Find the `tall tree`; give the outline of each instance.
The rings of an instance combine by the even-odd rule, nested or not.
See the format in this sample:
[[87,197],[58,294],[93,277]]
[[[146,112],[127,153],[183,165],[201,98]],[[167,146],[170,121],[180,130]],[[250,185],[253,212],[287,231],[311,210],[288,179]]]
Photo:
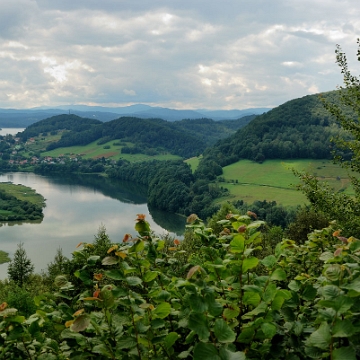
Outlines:
[[18,248],[15,252],[13,260],[9,263],[8,267],[8,271],[9,279],[13,281],[21,287],[27,281],[34,270],[34,266],[31,261],[27,256],[26,252],[23,246],[23,243],[18,244]]
[[[360,182],[358,178],[360,171],[360,78],[353,75],[349,70],[346,56],[339,45],[336,46],[336,62],[339,66],[343,75],[344,86],[339,86],[340,98],[340,105],[325,100],[324,104],[327,110],[334,116],[343,130],[340,135],[333,139],[337,147],[335,154],[335,160],[342,166],[348,169],[355,196],[351,196],[347,195],[342,192],[337,193],[328,186],[320,183],[315,177],[308,174],[296,173],[302,180],[300,187],[316,210],[323,212],[329,218],[337,221],[345,236],[350,235],[360,238]],[[358,47],[357,56],[359,62],[360,60],[360,40],[358,39]]]

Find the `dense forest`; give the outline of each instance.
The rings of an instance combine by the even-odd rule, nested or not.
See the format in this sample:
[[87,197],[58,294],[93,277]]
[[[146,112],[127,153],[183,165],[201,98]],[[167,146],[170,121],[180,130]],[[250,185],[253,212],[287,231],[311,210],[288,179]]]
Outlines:
[[31,125],[18,135],[23,141],[41,134],[54,134],[61,131],[61,139],[48,145],[47,150],[77,145],[85,145],[97,140],[100,144],[112,140],[119,140],[131,142],[135,145],[131,148],[127,148],[123,151],[132,152],[149,153],[149,149],[156,151],[167,151],[173,154],[186,158],[201,154],[206,148],[220,139],[228,136],[238,129],[251,121],[255,116],[247,116],[238,120],[220,121],[214,121],[210,119],[200,119],[171,122],[159,119],[142,119],[134,117],[124,117],[104,123],[97,120],[81,118],[75,115],[58,115]]
[[261,162],[267,159],[292,159],[297,158],[328,159],[332,158],[333,146],[330,139],[337,136],[341,131],[333,116],[325,109],[323,101],[335,103],[339,103],[339,90],[320,95],[309,95],[298,99],[292,100],[257,117],[246,126],[228,138],[221,140],[213,147],[207,150],[206,157],[210,158],[222,166],[228,165],[241,159],[248,159]]

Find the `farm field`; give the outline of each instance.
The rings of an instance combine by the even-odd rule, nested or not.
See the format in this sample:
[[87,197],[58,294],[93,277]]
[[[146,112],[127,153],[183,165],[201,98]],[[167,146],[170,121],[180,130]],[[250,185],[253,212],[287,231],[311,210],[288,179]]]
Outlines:
[[223,168],[223,174],[219,179],[219,185],[229,189],[230,195],[226,200],[243,200],[249,204],[256,200],[263,200],[274,201],[285,206],[302,204],[307,201],[304,195],[294,187],[300,182],[292,172],[291,168],[301,171],[305,171],[316,176],[321,180],[325,181],[336,191],[343,191],[350,195],[354,193],[351,187],[347,172],[338,165],[333,164],[331,160],[323,160],[303,159],[299,160],[268,160],[261,164],[247,160],[242,160]]
[[[156,155],[152,156],[144,154],[121,154],[121,148],[126,145],[119,145],[119,141],[115,140],[112,140],[98,146],[97,141],[96,141],[84,146],[75,146],[59,148],[49,151],[42,152],[42,156],[46,156],[57,157],[61,155],[81,155],[84,159],[93,158],[101,158],[101,157],[114,159],[115,160],[123,159],[127,160],[131,162],[153,160],[166,160],[181,159],[181,157],[174,155],[168,154],[164,154]],[[126,146],[131,146],[131,144],[127,142]]]

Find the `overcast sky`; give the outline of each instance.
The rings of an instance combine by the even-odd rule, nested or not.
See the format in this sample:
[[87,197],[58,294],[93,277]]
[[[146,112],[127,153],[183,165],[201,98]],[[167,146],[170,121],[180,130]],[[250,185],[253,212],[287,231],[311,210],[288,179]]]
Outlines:
[[360,0],[151,0],[0,0],[0,108],[24,108],[70,104],[121,106],[139,103],[181,109],[242,109],[254,107],[274,107],[288,100],[319,92],[332,90],[342,83],[340,72],[335,62],[335,44],[340,44],[346,53],[351,67],[356,74],[360,73],[356,59],[357,45],[356,40],[360,35]]

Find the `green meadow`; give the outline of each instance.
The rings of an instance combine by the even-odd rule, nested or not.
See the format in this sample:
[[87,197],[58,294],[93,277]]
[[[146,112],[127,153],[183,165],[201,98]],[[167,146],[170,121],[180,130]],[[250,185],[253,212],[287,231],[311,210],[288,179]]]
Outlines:
[[[181,159],[181,157],[167,153],[152,156],[144,154],[122,154],[121,150],[124,145],[119,145],[119,140],[112,140],[103,144],[99,145],[97,140],[84,146],[75,146],[59,148],[49,151],[42,152],[42,156],[46,156],[57,157],[61,155],[71,156],[72,155],[80,156],[86,159],[93,158],[101,158],[101,157],[114,159],[115,160],[124,159],[133,162],[137,161],[158,160],[166,160]],[[126,146],[131,146],[131,143],[126,143]]]
[[193,157],[186,160],[184,161],[189,165],[190,165],[192,172],[194,172],[197,168],[202,157],[203,156],[198,156],[200,157]]
[[42,195],[38,194],[35,190],[23,185],[18,184],[14,184],[6,182],[1,182],[0,185],[0,191],[2,191],[6,192],[6,193],[14,196],[18,199],[22,201],[28,201],[32,203],[43,207],[45,200]]
[[243,200],[246,202],[251,203],[256,200],[263,200],[274,201],[285,206],[302,204],[306,202],[305,196],[294,187],[299,183],[299,179],[293,174],[292,169],[300,171],[307,172],[316,176],[322,181],[326,181],[336,191],[344,191],[351,196],[354,193],[351,187],[347,172],[346,170],[328,160],[311,160],[302,159],[300,160],[268,160],[261,164],[247,160],[242,160],[223,168],[223,174],[219,179],[219,185],[228,189],[231,195],[225,200]]

